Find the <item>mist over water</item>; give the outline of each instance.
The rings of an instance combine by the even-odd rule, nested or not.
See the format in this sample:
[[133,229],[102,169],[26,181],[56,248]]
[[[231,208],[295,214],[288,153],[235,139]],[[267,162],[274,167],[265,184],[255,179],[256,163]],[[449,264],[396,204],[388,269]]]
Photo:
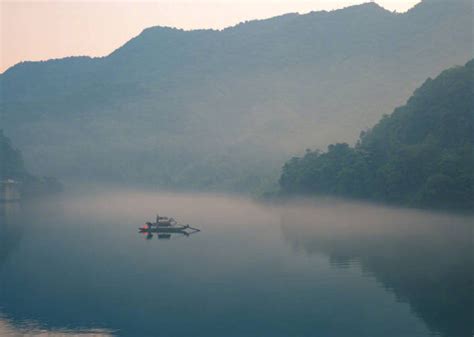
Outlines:
[[[85,189],[29,205],[3,204],[0,215],[0,335],[36,334],[49,331],[52,335],[89,334],[128,336],[430,336],[471,336],[473,307],[472,216],[392,208],[337,200],[306,200],[283,204],[263,204],[249,199],[221,194],[166,193],[125,189],[90,190]],[[189,236],[173,235],[169,239],[147,238],[136,230],[146,221],[153,221],[157,212],[198,228],[202,231]]]
[[[474,63],[472,52],[473,0],[424,0],[405,13],[390,12],[373,1],[337,10],[286,14],[274,18],[248,21],[220,30],[182,30],[155,23],[105,57],[96,58],[82,56],[17,64],[0,75],[0,336],[261,337],[474,337],[474,211]],[[354,198],[350,200],[325,198],[307,199],[297,197],[322,195]],[[431,211],[386,206],[381,203],[427,208]],[[14,19],[26,29],[37,29],[34,23]],[[35,11],[29,3],[19,11]],[[439,210],[463,210],[468,213],[443,212]],[[56,12],[64,25],[71,24]],[[66,38],[77,43],[77,35]]]

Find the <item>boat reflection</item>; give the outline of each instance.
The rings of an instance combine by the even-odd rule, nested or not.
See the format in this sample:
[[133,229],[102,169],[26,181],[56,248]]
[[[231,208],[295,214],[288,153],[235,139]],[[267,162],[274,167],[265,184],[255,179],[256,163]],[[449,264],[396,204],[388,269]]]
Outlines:
[[166,231],[158,231],[148,230],[146,231],[140,231],[140,233],[145,235],[146,240],[150,240],[154,238],[156,234],[156,236],[158,240],[168,240],[183,237],[188,237],[193,234],[200,232],[200,230],[195,231],[191,231],[189,232],[185,230],[173,230],[168,232]]

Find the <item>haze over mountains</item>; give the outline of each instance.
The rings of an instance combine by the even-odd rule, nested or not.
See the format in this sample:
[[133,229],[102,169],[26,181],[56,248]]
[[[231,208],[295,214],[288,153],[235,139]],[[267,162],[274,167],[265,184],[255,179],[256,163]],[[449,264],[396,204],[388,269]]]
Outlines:
[[429,78],[452,66],[465,64],[472,56],[472,2],[468,0],[445,1],[425,0],[406,13],[396,15],[372,3],[330,12],[317,12],[304,15],[290,14],[266,20],[248,22],[220,31],[206,30],[188,31],[159,27],[150,28],[105,58],[76,57],[44,62],[25,62],[12,67],[0,76],[0,100],[1,128],[23,152],[26,162],[36,173],[68,178],[154,183],[169,187],[241,190],[255,189],[273,174],[277,175],[282,164],[289,156],[303,152],[306,147],[323,148],[329,143],[345,141],[353,144],[361,130],[372,126],[381,117],[406,101],[414,89]]
[[370,130],[362,132],[356,146],[351,147],[346,144],[330,144],[327,152],[307,151],[303,158],[294,157],[284,165],[280,180],[281,190],[284,194],[313,195],[329,195],[394,203],[421,207],[446,208],[461,208],[474,210],[474,58],[464,66],[457,66],[444,71],[434,79],[429,79],[411,96],[406,105],[399,107],[390,115],[386,115]]

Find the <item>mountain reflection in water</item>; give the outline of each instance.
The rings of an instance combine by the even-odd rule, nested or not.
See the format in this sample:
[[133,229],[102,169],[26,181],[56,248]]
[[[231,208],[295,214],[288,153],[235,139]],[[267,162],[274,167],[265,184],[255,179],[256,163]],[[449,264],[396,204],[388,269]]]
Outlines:
[[309,254],[325,254],[335,266],[344,267],[353,264],[360,266],[364,272],[375,277],[387,289],[394,292],[398,300],[408,302],[416,313],[435,331],[439,332],[444,336],[472,336],[473,322],[473,265],[474,267],[472,233],[474,223],[472,217],[370,206],[361,204],[340,203],[337,207],[334,203],[320,203],[314,207],[309,204],[286,208],[286,212],[282,217],[282,229],[284,238],[297,250],[301,250]]
[[[311,202],[282,205],[264,205],[246,199],[219,195],[187,194],[165,194],[115,190],[95,195],[64,195],[61,199],[4,209],[0,213],[0,335],[49,335],[88,334],[130,336],[357,336],[418,337],[436,334],[452,337],[472,336],[472,217],[382,207],[344,202]],[[179,221],[200,227],[202,233],[177,240],[146,240],[136,229],[157,213],[174,215]]]

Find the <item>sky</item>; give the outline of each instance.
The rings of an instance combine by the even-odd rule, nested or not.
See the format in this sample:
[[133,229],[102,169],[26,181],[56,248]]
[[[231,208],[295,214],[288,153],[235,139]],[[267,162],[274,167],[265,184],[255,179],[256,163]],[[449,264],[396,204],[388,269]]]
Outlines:
[[[107,55],[141,32],[145,28],[152,26],[168,26],[186,29],[208,28],[221,29],[247,20],[268,18],[290,12],[306,13],[311,11],[336,9],[371,1],[369,0],[165,0],[143,1],[104,0],[100,1],[80,0],[58,0],[54,1],[36,0],[0,0],[0,73],[17,63],[23,61],[34,61],[80,55],[97,56]],[[414,6],[419,0],[376,0],[378,4],[389,10],[403,12]]]

